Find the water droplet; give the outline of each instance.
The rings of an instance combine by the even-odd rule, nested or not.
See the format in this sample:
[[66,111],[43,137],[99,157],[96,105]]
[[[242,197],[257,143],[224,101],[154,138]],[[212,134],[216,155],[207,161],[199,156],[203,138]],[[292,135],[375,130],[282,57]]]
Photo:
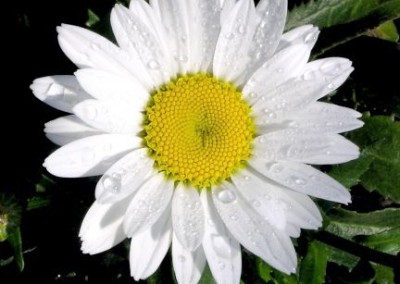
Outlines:
[[264,194],[264,198],[267,200],[271,200],[271,196],[268,194]]
[[297,147],[289,147],[286,154],[287,156],[287,157],[291,158],[295,157],[299,155],[300,151]]
[[239,25],[237,29],[237,32],[240,34],[244,34],[246,30],[244,26],[245,25]]
[[158,61],[154,60],[150,60],[147,65],[149,68],[155,70],[155,69],[159,69],[160,67],[160,65]]
[[253,206],[256,207],[260,207],[261,206],[261,202],[257,200],[254,200],[252,203]]
[[227,204],[232,202],[236,200],[236,195],[232,190],[228,189],[223,189],[217,193],[217,198],[223,203]]
[[181,255],[178,256],[178,261],[182,263],[184,263],[186,260],[185,256]]
[[304,40],[305,43],[308,44],[314,42],[316,40],[316,36],[315,31],[314,33],[313,31],[305,35]]
[[235,221],[239,218],[235,215],[231,215],[230,218],[231,220]]
[[219,261],[218,264],[218,266],[220,270],[224,270],[225,268],[225,264],[221,261]]
[[225,38],[229,39],[233,39],[234,38],[234,34],[232,33],[227,33],[225,36]]
[[278,174],[282,172],[284,168],[283,167],[283,166],[277,163],[275,163],[270,166],[270,171],[271,171],[276,174]]
[[315,72],[311,70],[304,72],[304,74],[300,77],[304,80],[306,81],[308,80],[312,80],[317,78],[315,77],[317,77]]
[[327,154],[325,155],[329,155],[327,156],[331,155],[331,151],[327,150],[325,153]]
[[251,180],[250,179],[250,177],[248,176],[244,176],[244,180],[247,181]]
[[331,90],[335,89],[335,85],[333,83],[329,83],[331,84],[328,84],[327,88]]
[[258,96],[257,93],[252,92],[248,95],[252,98],[256,98]]
[[327,75],[329,75],[334,76],[339,74],[341,69],[341,66],[335,62],[329,61],[328,61],[323,64],[322,64],[320,68],[321,72]]
[[182,62],[183,63],[188,61],[188,57],[185,55],[177,55],[173,57],[175,58],[174,59],[179,62]]
[[99,45],[94,43],[93,43],[89,45],[91,46],[90,47],[94,50],[99,50]]
[[299,178],[295,178],[294,182],[299,185],[305,185],[306,183],[307,182],[303,179]]
[[232,252],[231,250],[231,246],[229,242],[229,239],[220,235],[214,234],[212,235],[211,236],[211,244],[218,255],[223,258],[230,258]]
[[118,193],[121,188],[121,177],[118,175],[120,174],[114,174],[110,175],[104,175],[102,179],[102,184],[105,190],[107,191],[115,194]]
[[264,143],[266,140],[264,136],[262,136],[258,139],[260,143]]

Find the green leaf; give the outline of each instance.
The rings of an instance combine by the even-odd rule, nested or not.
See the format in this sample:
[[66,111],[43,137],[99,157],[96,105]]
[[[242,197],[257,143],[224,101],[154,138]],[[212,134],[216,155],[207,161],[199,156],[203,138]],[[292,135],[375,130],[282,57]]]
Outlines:
[[400,226],[400,208],[390,208],[382,210],[366,213],[359,213],[341,209],[334,209],[329,212],[330,223],[326,228],[327,231],[339,236],[350,239],[357,235],[371,235],[387,231]]
[[27,211],[41,208],[46,207],[50,204],[50,200],[48,198],[38,197],[37,196],[29,199],[28,200],[27,208],[26,209]]
[[375,275],[374,279],[376,284],[395,284],[394,275],[393,269],[386,266],[381,265],[373,263],[372,265],[375,271]]
[[207,264],[204,270],[201,278],[198,284],[211,284],[215,283],[215,282],[209,267]]
[[376,191],[385,197],[400,203],[400,174],[400,122],[394,122],[392,118],[383,116],[376,116],[374,117],[364,117],[365,124],[363,128],[355,132],[351,136],[351,140],[355,141],[358,145],[364,146],[363,154],[374,159],[368,170],[361,177],[361,183],[368,191]]
[[97,14],[90,9],[88,9],[88,19],[85,24],[86,24],[87,27],[91,28],[95,26],[100,20],[100,19]]
[[393,21],[387,21],[376,28],[368,32],[368,35],[374,37],[394,42],[398,42],[399,38],[399,35],[396,26]]
[[307,24],[312,24],[322,28],[343,24],[362,19],[367,16],[373,16],[374,18],[385,19],[393,19],[400,16],[400,0],[312,0],[307,3],[294,8],[289,12],[286,27],[286,29],[291,29],[295,27]]
[[7,232],[8,224],[8,214],[0,214],[0,242],[2,242],[6,240],[8,236]]
[[19,269],[21,272],[24,268],[24,262],[22,246],[22,241],[20,229],[21,228],[17,227],[10,232],[7,240],[13,248],[14,252],[14,258]]
[[366,172],[367,172],[370,166],[374,159],[374,158],[364,154],[361,154],[359,158],[344,164],[338,165],[333,166],[329,174],[331,176],[336,180],[349,189],[353,186],[359,184],[361,180],[361,176]]
[[298,280],[298,276],[295,274],[288,275],[277,270],[273,268],[262,260],[261,258],[257,258],[256,260],[256,264],[257,272],[259,276],[265,283],[284,284],[298,284],[299,282]]
[[264,262],[261,258],[257,258],[256,260],[256,264],[257,272],[261,279],[267,283],[268,282],[272,280],[271,274],[272,270],[272,268]]
[[334,247],[326,245],[325,247],[327,254],[327,258],[329,262],[335,263],[341,266],[345,266],[350,271],[352,271],[359,261],[359,257],[356,256],[352,254],[345,252],[347,251],[340,250]]
[[395,227],[397,228],[392,229],[376,234],[369,236],[363,237],[360,239],[362,243],[363,244],[374,249],[387,253],[393,254],[395,255],[400,252],[400,227]]
[[400,203],[400,168],[400,123],[387,116],[376,116],[372,117],[367,116],[363,117],[365,125],[360,129],[350,133],[349,138],[354,142],[361,147],[362,151],[359,159],[346,164],[334,166],[331,171],[330,175],[349,188],[360,183],[369,191],[376,191],[386,198],[389,198],[396,202]]
[[54,180],[47,176],[42,174],[40,179],[38,183],[36,185],[36,192],[41,193],[43,193],[47,191],[47,189],[55,185],[56,184]]
[[317,284],[321,283],[325,283],[325,277],[328,255],[326,250],[325,245],[317,241],[314,241],[309,244],[307,253],[305,257],[301,262],[300,275],[300,279],[299,283],[303,283],[305,284],[312,283]]

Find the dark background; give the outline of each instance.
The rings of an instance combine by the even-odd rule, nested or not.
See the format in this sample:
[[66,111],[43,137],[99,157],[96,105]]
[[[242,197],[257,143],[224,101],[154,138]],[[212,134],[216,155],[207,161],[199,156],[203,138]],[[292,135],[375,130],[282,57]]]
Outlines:
[[[29,199],[38,195],[50,201],[48,206],[35,210],[23,211],[21,224],[23,249],[32,251],[25,253],[25,270],[20,273],[14,263],[0,268],[0,284],[14,283],[18,280],[24,283],[35,281],[42,283],[110,283],[134,283],[130,276],[125,243],[107,253],[95,256],[83,255],[80,251],[80,242],[77,236],[81,221],[86,211],[94,199],[94,179],[59,179],[51,177],[55,183],[50,183],[44,192],[37,193],[37,186],[46,172],[41,166],[44,159],[56,147],[46,139],[43,133],[43,123],[60,116],[61,112],[54,110],[38,100],[32,95],[29,86],[34,78],[43,76],[61,74],[71,74],[77,69],[64,55],[58,45],[55,27],[63,23],[84,26],[87,19],[87,9],[90,8],[100,16],[106,17],[114,4],[113,0],[92,1],[72,0],[19,0],[12,3],[5,16],[7,22],[2,43],[4,50],[2,65],[7,74],[3,83],[1,119],[3,149],[0,192],[15,196],[17,204],[24,209]],[[355,71],[344,87],[340,96],[332,98],[342,104],[353,107],[356,103],[360,111],[368,110],[373,114],[398,114],[399,100],[399,45],[368,37],[362,37],[331,51],[324,56],[344,56],[353,61]],[[342,31],[340,27],[323,31],[320,38],[322,42],[331,36],[339,35]],[[13,255],[11,248],[0,242],[0,258]],[[171,273],[169,257],[162,265],[163,272]],[[364,95],[357,99],[357,103],[353,100],[354,90]],[[291,7],[299,1],[289,1]]]

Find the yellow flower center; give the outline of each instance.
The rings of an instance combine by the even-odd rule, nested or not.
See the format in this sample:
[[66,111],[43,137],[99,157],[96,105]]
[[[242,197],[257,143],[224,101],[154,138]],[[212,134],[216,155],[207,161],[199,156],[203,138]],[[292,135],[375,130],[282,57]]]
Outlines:
[[183,181],[199,188],[215,185],[230,177],[251,156],[251,142],[255,134],[254,122],[249,105],[243,100],[241,92],[230,83],[219,80],[209,74],[194,74],[184,75],[160,88],[154,92],[145,112],[145,130],[144,139],[157,168],[176,181]]

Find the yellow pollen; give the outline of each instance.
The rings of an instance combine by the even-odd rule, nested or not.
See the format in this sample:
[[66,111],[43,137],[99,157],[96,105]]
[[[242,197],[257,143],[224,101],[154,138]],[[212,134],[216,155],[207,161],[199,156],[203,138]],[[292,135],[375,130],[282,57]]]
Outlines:
[[157,168],[176,181],[188,183],[198,188],[208,187],[220,183],[231,176],[238,168],[242,167],[251,154],[251,142],[255,134],[254,122],[249,105],[243,100],[241,92],[230,83],[219,80],[209,74],[198,73],[185,75],[163,86],[154,92],[145,112],[145,130],[144,139]]

